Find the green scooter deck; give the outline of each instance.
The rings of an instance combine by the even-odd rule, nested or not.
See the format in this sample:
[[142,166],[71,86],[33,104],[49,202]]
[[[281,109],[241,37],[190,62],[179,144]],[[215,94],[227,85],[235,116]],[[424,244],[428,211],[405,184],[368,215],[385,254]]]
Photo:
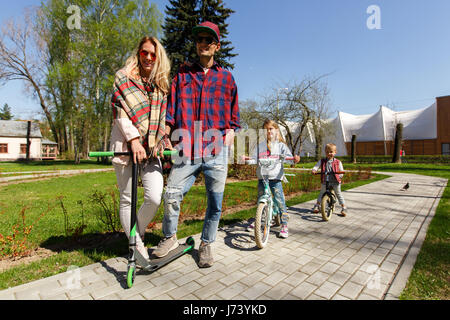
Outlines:
[[195,243],[194,239],[191,237],[189,237],[184,244],[180,244],[177,248],[169,252],[166,256],[159,258],[155,257],[152,252],[148,252],[151,259],[147,260],[136,250],[135,252],[138,265],[140,265],[143,270],[151,273],[159,269],[169,263],[180,257],[186,253],[193,250]]

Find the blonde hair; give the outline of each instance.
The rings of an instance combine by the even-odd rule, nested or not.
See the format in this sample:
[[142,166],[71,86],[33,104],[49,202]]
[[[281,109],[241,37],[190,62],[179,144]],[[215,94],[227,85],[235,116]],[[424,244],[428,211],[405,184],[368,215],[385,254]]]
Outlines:
[[337,149],[336,145],[332,143],[328,143],[325,148],[326,153],[329,149],[331,152],[334,148],[334,151],[337,151]]
[[140,63],[139,57],[139,53],[145,43],[149,41],[155,46],[156,60],[152,70],[149,77],[149,82],[154,84],[156,88],[163,92],[165,94],[169,94],[169,87],[170,61],[167,56],[166,51],[157,38],[150,36],[144,36],[140,41],[136,49],[134,50],[132,55],[126,60],[124,68],[127,76],[134,79],[139,79]]
[[[281,133],[278,125],[275,121],[268,119],[266,119],[263,124],[263,129],[268,129],[266,128],[270,125],[274,127],[277,131],[278,140],[281,142],[286,144],[286,143]],[[271,144],[267,143],[267,146],[268,150],[271,151],[270,149],[270,145]],[[267,137],[267,142],[268,142],[268,135]]]

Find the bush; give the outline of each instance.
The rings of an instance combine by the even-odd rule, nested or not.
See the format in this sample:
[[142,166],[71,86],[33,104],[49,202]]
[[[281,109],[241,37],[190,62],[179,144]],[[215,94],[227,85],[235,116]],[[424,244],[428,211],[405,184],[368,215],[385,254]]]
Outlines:
[[[446,164],[450,164],[450,155],[407,155],[401,157],[403,163],[423,163]],[[392,155],[370,155],[372,156],[364,155],[356,155],[356,163],[370,163],[374,164],[383,163],[392,163]],[[336,157],[344,163],[351,163],[351,156],[338,156]],[[301,163],[316,162],[315,157],[301,157]]]
[[21,208],[20,216],[20,220],[16,224],[12,226],[12,231],[11,235],[6,236],[0,233],[0,257],[3,258],[10,257],[14,257],[14,258],[27,256],[31,253],[32,249],[32,245],[29,243],[28,238],[33,229],[35,224],[50,210],[50,208],[45,212],[42,213],[33,223],[28,225],[26,222],[26,217],[25,212],[29,207],[25,206]]
[[256,177],[256,165],[251,165],[241,164],[233,163],[235,164],[230,164],[228,170],[228,177],[235,178],[240,180],[244,180],[255,179]]

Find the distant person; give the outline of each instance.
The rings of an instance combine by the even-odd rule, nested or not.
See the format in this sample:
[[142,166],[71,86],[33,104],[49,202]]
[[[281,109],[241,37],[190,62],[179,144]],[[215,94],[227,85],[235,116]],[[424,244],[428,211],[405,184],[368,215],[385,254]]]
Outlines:
[[[199,268],[210,267],[214,264],[211,245],[215,241],[222,210],[223,194],[227,175],[229,146],[234,142],[234,130],[240,129],[240,122],[237,86],[231,73],[218,65],[213,56],[221,49],[219,27],[211,22],[205,22],[193,28],[198,59],[196,62],[183,64],[172,82],[167,112],[167,133],[175,131],[184,133],[179,142],[184,156],[187,160],[174,164],[169,176],[164,197],[164,208],[163,231],[164,236],[153,253],[158,257],[165,256],[179,245],[176,236],[181,203],[185,195],[189,190],[200,173],[204,173],[207,199],[207,205],[199,249]],[[210,133],[215,137],[207,137]],[[199,138],[204,137],[203,142]]]
[[[335,144],[329,143],[325,147],[326,158],[319,160],[312,170],[313,175],[317,173],[320,168],[321,172],[321,190],[316,203],[313,208],[313,213],[318,213],[320,208],[320,202],[322,197],[326,190],[326,182],[325,173],[332,172],[342,172],[344,169],[341,161],[334,157],[337,152],[337,148]],[[346,217],[347,209],[345,205],[345,201],[341,191],[341,187],[342,179],[343,174],[334,174],[329,176],[329,182],[335,193],[337,197],[338,201],[342,208],[341,211],[340,216]]]
[[[256,161],[258,158],[270,156],[291,157],[293,156],[282,136],[278,124],[274,121],[268,119],[264,121],[262,128],[265,130],[266,140],[258,145],[258,146],[253,152],[252,157],[252,161]],[[269,187],[272,193],[274,200],[281,211],[277,213],[281,222],[279,237],[284,238],[288,238],[288,223],[289,217],[287,210],[282,183],[284,176],[284,168],[283,164],[279,162],[269,169],[268,175]],[[258,187],[258,198],[264,194],[264,186],[262,168],[258,165],[257,169]],[[299,155],[294,155],[294,163],[298,163],[300,159]],[[250,225],[249,229],[254,229],[254,223]]]
[[132,157],[126,156],[114,157],[112,161],[116,174],[120,196],[119,214],[121,223],[126,236],[130,237],[130,228],[132,175],[131,161],[139,164],[139,170],[144,189],[144,201],[137,214],[137,224],[136,247],[140,254],[148,260],[149,256],[144,244],[144,239],[146,227],[154,217],[160,204],[163,187],[163,178],[160,160],[156,152],[162,151],[170,142],[165,134],[165,125],[167,101],[169,86],[170,63],[163,47],[155,37],[144,37],[140,41],[135,52],[127,60],[124,67],[117,72],[115,76],[113,96],[111,100],[113,111],[113,125],[111,135],[111,150],[118,152],[132,152]]

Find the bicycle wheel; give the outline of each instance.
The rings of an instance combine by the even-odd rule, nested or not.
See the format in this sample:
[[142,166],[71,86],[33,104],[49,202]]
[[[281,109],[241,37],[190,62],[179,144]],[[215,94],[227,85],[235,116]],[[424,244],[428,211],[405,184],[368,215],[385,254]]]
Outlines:
[[334,210],[334,199],[329,194],[325,193],[322,197],[321,202],[321,211],[322,219],[325,221],[329,221]]
[[269,207],[267,203],[260,203],[257,208],[255,220],[255,239],[256,243],[259,248],[264,248],[268,241],[270,228],[269,213]]

